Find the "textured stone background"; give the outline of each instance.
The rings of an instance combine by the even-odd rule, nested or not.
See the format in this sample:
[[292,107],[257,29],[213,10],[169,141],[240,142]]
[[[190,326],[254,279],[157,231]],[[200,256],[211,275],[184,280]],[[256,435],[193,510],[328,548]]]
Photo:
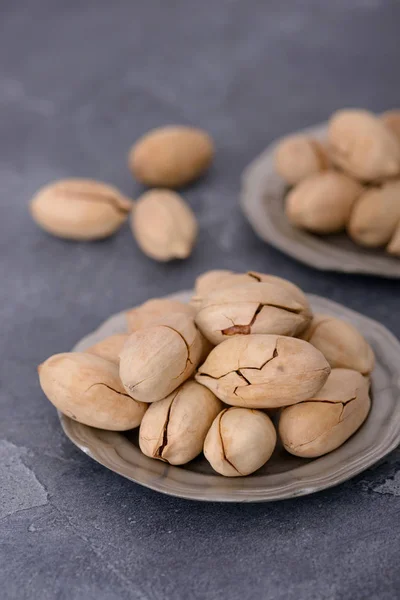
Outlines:
[[[67,349],[112,313],[151,297],[189,287],[196,274],[210,268],[257,269],[287,276],[308,291],[331,297],[382,322],[400,336],[399,283],[372,278],[318,273],[295,262],[257,240],[241,216],[237,204],[240,172],[275,136],[325,119],[333,109],[345,105],[361,105],[379,111],[399,104],[399,38],[400,6],[397,1],[361,0],[331,2],[274,0],[157,1],[2,0],[0,10],[0,175],[1,179],[0,394],[0,573],[3,599],[82,600],[280,599],[285,600],[363,599],[394,600],[400,590],[400,452],[394,452],[383,464],[344,485],[313,496],[275,504],[250,506],[202,504],[173,499],[141,488],[96,465],[64,438],[55,412],[38,388],[35,366],[50,354]],[[140,254],[126,227],[112,240],[89,245],[66,243],[43,234],[30,220],[26,205],[38,186],[59,177],[86,176],[108,180],[135,197],[140,191],[126,168],[126,152],[131,143],[148,128],[170,122],[194,123],[209,130],[217,141],[217,157],[210,175],[185,193],[201,224],[200,240],[191,259],[183,263],[159,265]]]

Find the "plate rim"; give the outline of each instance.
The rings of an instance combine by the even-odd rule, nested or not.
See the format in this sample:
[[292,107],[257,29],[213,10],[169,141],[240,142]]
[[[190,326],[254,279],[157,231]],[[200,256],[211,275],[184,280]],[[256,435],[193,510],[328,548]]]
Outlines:
[[[260,496],[245,497],[250,491],[237,489],[214,494],[208,489],[206,495],[199,493],[197,489],[189,488],[171,488],[171,481],[166,486],[163,479],[156,479],[154,483],[131,477],[114,466],[110,466],[93,447],[80,443],[71,427],[94,429],[76,422],[57,411],[62,428],[66,436],[73,444],[99,464],[137,484],[147,488],[170,496],[199,501],[248,503],[253,502],[265,502],[281,500],[304,496],[331,488],[356,476],[380,461],[397,447],[400,443],[400,419],[398,426],[394,427],[389,438],[372,447],[370,451],[352,459],[350,465],[342,463],[340,469],[322,476],[318,475],[319,481],[313,483],[313,477],[307,476],[304,481],[298,481],[295,477],[292,482],[264,491],[260,490]],[[343,317],[351,321],[353,316],[356,320],[361,319],[364,324],[384,336],[392,348],[400,353],[400,342],[386,327],[379,322],[329,299],[312,294],[306,294],[310,301],[320,303],[333,312],[338,310],[344,312]],[[89,342],[93,335],[105,328],[113,320],[120,319],[127,311],[121,311],[111,316],[92,332],[84,337],[74,346],[73,350],[79,346]],[[121,432],[106,432],[107,434],[130,443]],[[396,370],[397,378],[393,384],[399,392],[400,401],[400,368]],[[191,292],[185,291],[165,296],[171,298],[181,297]],[[183,470],[178,467],[168,465],[164,468]],[[223,481],[227,478],[215,475]],[[116,443],[113,448],[116,452]],[[135,445],[135,450],[139,452]],[[396,410],[400,410],[400,406]]]

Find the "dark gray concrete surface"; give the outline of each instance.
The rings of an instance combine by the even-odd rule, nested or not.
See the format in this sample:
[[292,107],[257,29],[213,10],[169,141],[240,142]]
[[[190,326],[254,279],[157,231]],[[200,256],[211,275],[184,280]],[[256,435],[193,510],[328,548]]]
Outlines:
[[[194,503],[165,497],[134,485],[92,462],[63,436],[55,411],[38,388],[36,365],[51,354],[68,348],[112,313],[158,295],[189,287],[197,274],[209,268],[255,269],[282,275],[300,284],[307,291],[327,296],[375,318],[400,335],[398,283],[374,278],[318,273],[291,260],[257,240],[238,210],[239,177],[243,167],[277,135],[323,120],[338,106],[364,106],[378,111],[400,104],[399,41],[400,4],[396,1],[362,0],[328,2],[275,0],[157,1],[2,0],[0,7],[0,222],[1,316],[0,407],[0,574],[2,599],[79,600],[198,600],[209,599],[318,600],[347,599],[392,600],[400,597],[400,451],[394,452],[383,464],[334,489],[305,498],[273,504],[241,506]],[[60,177],[85,176],[111,181],[132,197],[141,192],[126,169],[126,153],[131,143],[149,128],[170,122],[191,123],[207,128],[216,139],[216,161],[208,177],[184,192],[202,226],[196,251],[187,262],[163,265],[144,258],[133,241],[127,225],[112,239],[102,243],[74,244],[51,238],[35,227],[26,207],[37,187]]]

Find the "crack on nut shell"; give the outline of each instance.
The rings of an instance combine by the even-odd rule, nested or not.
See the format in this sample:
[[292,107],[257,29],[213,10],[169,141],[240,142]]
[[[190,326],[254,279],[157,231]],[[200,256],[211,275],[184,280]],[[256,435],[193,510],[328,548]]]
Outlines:
[[305,312],[303,308],[304,307],[297,308],[299,309],[291,308],[290,308],[286,306],[282,306],[278,304],[270,303],[266,304],[264,304],[263,307],[265,306],[269,306],[269,307],[281,309],[287,312],[294,314],[301,314]]
[[[162,326],[171,330],[178,334],[184,343],[186,348],[187,354],[185,365],[181,372],[175,376],[170,378],[172,381],[181,377],[187,368],[188,363],[193,364],[190,358],[190,347],[180,332],[176,330],[172,327],[167,325],[162,325]],[[141,384],[147,380],[153,377],[150,375],[135,383],[126,385],[127,388],[133,393],[134,389]]]
[[162,441],[158,448],[155,451],[153,455],[154,457],[164,461],[164,462],[168,462],[162,455],[163,452],[168,443],[168,426],[170,418],[171,411],[173,403],[178,393],[177,391],[174,397],[171,402],[167,412],[166,419],[163,426],[163,430]]
[[193,364],[190,358],[190,347],[183,335],[177,330],[172,327],[168,325],[163,325],[163,327],[165,327],[177,333],[184,343],[187,351],[187,357],[185,369],[186,367],[188,362],[190,362],[192,364]]
[[262,281],[261,277],[256,274],[256,273],[250,271],[246,273],[248,274],[247,275],[252,278],[256,281],[261,283]]
[[[342,409],[338,419],[338,422],[332,427],[330,431],[331,431],[340,424],[346,421],[346,419],[350,417],[352,413],[343,419],[343,414],[346,407],[353,401],[357,399],[357,396],[346,401],[338,403],[326,400],[319,400],[316,402],[321,402],[333,404],[337,405],[342,404]],[[289,444],[289,447],[295,450],[311,443],[312,443],[327,433],[323,432],[311,439],[295,446]],[[303,404],[310,403],[312,402],[306,402]]]
[[96,382],[98,383],[94,383],[87,388],[86,393],[92,388],[97,386],[101,386],[105,387],[119,395],[126,397],[135,402],[139,404],[141,404],[139,401],[133,398],[128,394],[121,392],[102,382]]
[[[236,373],[240,376],[246,381],[247,381],[248,385],[251,385],[251,382],[245,378],[245,377],[241,372],[242,369],[254,370],[261,371],[265,366],[267,364],[275,358],[279,356],[277,348],[278,340],[274,349],[272,357],[266,360],[260,367],[256,367],[250,366],[249,367],[245,366],[240,367],[240,369],[229,371],[218,377],[215,377],[206,373],[197,373],[197,377],[205,376],[215,380],[221,379],[225,377],[231,373]],[[234,394],[236,390],[239,386],[236,387],[234,392]]]
[[319,399],[315,397],[311,400],[305,402],[311,402],[326,403],[336,405],[342,404],[344,408],[344,406],[357,399],[357,395],[346,400],[335,401],[333,400]]
[[230,336],[237,335],[249,335],[251,332],[251,326],[250,324],[248,325],[235,325],[225,329],[221,330],[220,330],[222,335]]
[[257,308],[249,324],[247,325],[234,325],[228,328],[221,330],[222,335],[226,335],[229,336],[238,334],[242,334],[247,335],[251,333],[251,327],[254,323],[258,315],[261,311],[264,305],[260,303]]
[[243,475],[242,474],[236,467],[227,457],[225,450],[224,443],[222,435],[221,426],[222,416],[230,409],[225,409],[225,410],[221,412],[220,417],[218,423],[218,429],[223,457],[223,458],[239,475]]
[[[273,360],[275,358],[279,356],[278,352],[276,347],[275,346],[272,357],[266,360],[259,368],[255,367],[240,367],[243,368],[252,369],[261,371],[265,366],[267,364]],[[241,370],[237,370],[236,373],[237,373],[246,381],[248,385],[251,385],[251,382],[239,371]],[[238,396],[237,391],[240,387],[245,387],[243,386],[236,386],[233,392],[234,395]]]
[[232,318],[227,315],[223,313],[222,312],[222,316],[232,323],[232,327],[236,326],[235,325],[235,324]]
[[251,385],[251,382],[241,373],[240,369],[235,371],[238,375],[239,377],[245,381],[247,385]]
[[148,379],[150,378],[148,377],[146,377],[139,381],[134,384],[128,384],[127,383],[126,388],[127,386],[132,393],[134,389],[142,383]]
[[88,192],[83,190],[77,191],[72,191],[67,189],[63,189],[60,193],[62,195],[70,196],[74,199],[81,199],[85,201],[92,202],[103,202],[107,204],[112,206],[116,211],[121,213],[125,215],[130,212],[131,208],[127,206],[126,208],[120,204],[116,198],[112,196],[104,195],[100,192]]
[[220,330],[222,335],[230,336],[237,335],[249,335],[251,332],[251,327],[255,322],[258,315],[264,307],[270,307],[279,309],[294,314],[301,314],[302,308],[297,309],[293,309],[283,306],[276,304],[268,303],[264,304],[260,303],[257,307],[253,316],[250,322],[246,325],[234,324],[230,317],[229,319],[233,324],[232,326],[224,329]]

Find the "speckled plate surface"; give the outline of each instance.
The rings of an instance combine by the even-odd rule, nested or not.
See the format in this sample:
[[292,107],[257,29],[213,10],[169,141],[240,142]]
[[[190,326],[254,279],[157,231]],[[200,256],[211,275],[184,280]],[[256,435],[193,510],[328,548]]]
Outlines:
[[[318,236],[293,227],[286,218],[284,211],[284,198],[287,186],[283,179],[274,171],[273,154],[277,142],[274,142],[246,168],[242,176],[241,208],[258,236],[283,252],[304,263],[318,269],[367,274],[392,278],[400,278],[400,259],[390,256],[382,249],[367,249],[357,245],[344,233],[326,236]],[[326,137],[326,123],[301,131],[321,140]]]
[[[122,433],[110,432],[82,425],[59,413],[61,424],[68,438],[84,452],[109,469],[135,482],[160,492],[179,497],[206,501],[245,502],[274,501],[313,493],[338,484],[358,474],[381,459],[400,443],[400,344],[387,329],[380,324],[327,299],[309,295],[309,299],[314,310],[348,320],[361,330],[373,348],[376,356],[376,367],[373,374],[372,384],[373,402],[369,417],[360,430],[341,447],[328,455],[313,460],[294,457],[278,447],[270,461],[253,475],[242,478],[225,478],[214,472],[204,458],[199,458],[183,467],[175,467],[147,457],[140,452],[137,441],[137,432]],[[75,346],[74,350],[81,351],[108,336],[126,330],[125,313],[119,313],[109,319]],[[183,292],[170,297],[184,301],[188,300],[190,292]]]

